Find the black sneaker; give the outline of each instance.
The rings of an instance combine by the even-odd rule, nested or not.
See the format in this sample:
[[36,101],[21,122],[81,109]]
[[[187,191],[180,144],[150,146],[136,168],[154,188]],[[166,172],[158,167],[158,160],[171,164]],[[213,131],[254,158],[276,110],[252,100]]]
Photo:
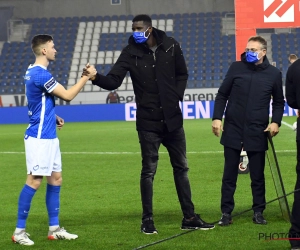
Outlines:
[[189,219],[183,218],[182,223],[181,229],[184,230],[191,229],[195,229],[206,230],[213,229],[215,226],[204,221],[200,218],[200,215],[196,214],[195,215],[195,216]]
[[153,218],[151,217],[147,218],[146,218],[142,220],[141,228],[141,232],[143,232],[145,234],[157,234],[158,232],[155,227],[154,224]]
[[228,226],[233,223],[233,221],[231,215],[226,213],[223,213],[221,218],[218,223],[218,225],[223,226]]
[[261,212],[255,212],[253,216],[253,222],[256,224],[263,224],[263,225],[267,224],[267,222],[264,218]]

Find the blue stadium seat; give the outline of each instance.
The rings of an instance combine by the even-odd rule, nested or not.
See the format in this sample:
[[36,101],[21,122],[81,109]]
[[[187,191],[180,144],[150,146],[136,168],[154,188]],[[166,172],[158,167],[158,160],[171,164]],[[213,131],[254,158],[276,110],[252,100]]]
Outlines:
[[[212,80],[213,78],[211,73],[206,73],[205,80]],[[210,67],[206,65],[207,67],[205,68],[210,68]]]
[[213,85],[213,87],[218,88],[221,86],[221,82],[219,81],[215,81]]
[[[189,25],[190,21],[186,18],[182,19],[181,20],[181,26],[186,27]],[[184,30],[182,31],[188,33],[188,32],[187,28],[186,30]]]
[[6,88],[1,86],[0,84],[0,94],[6,94]]
[[119,20],[119,16],[117,15],[112,15],[111,17],[111,21],[118,21]]
[[196,78],[197,81],[203,81],[204,79],[202,75],[197,75]]
[[[187,88],[194,88],[194,82],[190,81],[188,81]],[[0,88],[0,90],[1,90],[1,89]]]
[[214,17],[221,17],[221,12],[217,12],[219,11],[215,12],[212,13]]
[[198,14],[196,13],[191,13],[190,16],[190,18],[192,18],[196,19],[198,16]]
[[39,19],[39,23],[45,23],[43,24],[48,23],[49,19],[48,21],[48,18],[44,17]]
[[130,14],[128,15],[127,16],[127,20],[131,20],[135,17],[134,16]]
[[166,19],[166,14],[159,14],[158,17],[158,19]]
[[119,18],[119,20],[127,20],[127,19],[126,15],[120,15]]
[[209,80],[205,82],[205,87],[208,88],[212,88],[213,87],[212,83],[214,83],[210,80]]
[[13,86],[9,87],[8,86],[7,93],[10,94],[14,94],[15,92],[15,87]]
[[203,81],[201,82],[197,82],[196,84],[196,88],[203,88],[204,81],[203,83]]
[[115,44],[109,43],[107,46],[106,50],[114,50],[115,46]]
[[64,80],[61,80],[60,83],[61,85],[66,86],[67,86],[68,82],[65,78]]
[[18,94],[24,94],[25,92],[25,88],[23,87],[17,87],[15,93]]
[[174,13],[174,18],[176,19],[180,19],[181,18],[181,14],[180,13],[176,13],[175,15]]
[[179,28],[181,24],[181,20],[179,19],[175,19],[174,22],[174,27],[179,29],[177,30],[180,32]]
[[106,14],[103,18],[103,21],[110,21],[111,19],[111,17],[107,15]]
[[213,75],[212,79],[215,80],[219,81],[220,79],[220,75],[218,74],[214,74],[216,75]]
[[201,12],[199,13],[198,14],[198,18],[204,19],[205,17],[205,13]]
[[103,17],[101,16],[96,16],[95,18],[95,22],[99,21],[103,21]]
[[80,18],[79,16],[79,21],[82,22],[87,22],[88,20],[89,19],[85,16],[81,16]]
[[110,65],[105,65],[104,68],[104,73],[105,75],[110,71],[112,66]]

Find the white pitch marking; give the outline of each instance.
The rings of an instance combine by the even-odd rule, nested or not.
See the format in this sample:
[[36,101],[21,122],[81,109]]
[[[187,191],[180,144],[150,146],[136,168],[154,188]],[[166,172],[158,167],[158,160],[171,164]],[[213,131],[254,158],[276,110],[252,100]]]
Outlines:
[[[120,155],[125,154],[129,155],[132,154],[140,154],[140,152],[60,152],[63,154],[70,154],[74,155],[78,154],[95,155]],[[195,151],[190,151],[186,153],[189,154],[206,154],[223,153],[223,151],[203,151],[199,152]],[[25,154],[25,152],[0,152],[0,154]],[[296,152],[296,150],[276,150],[277,153]],[[158,152],[161,154],[166,154],[169,152]]]
[[282,121],[281,123],[294,130],[293,126],[286,122]]

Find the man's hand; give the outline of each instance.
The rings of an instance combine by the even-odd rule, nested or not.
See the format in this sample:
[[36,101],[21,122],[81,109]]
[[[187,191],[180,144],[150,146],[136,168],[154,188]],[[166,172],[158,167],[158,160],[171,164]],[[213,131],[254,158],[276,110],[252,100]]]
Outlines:
[[89,77],[90,80],[94,80],[96,77],[97,71],[93,65],[89,65],[89,62],[83,70],[82,75],[81,77],[85,76]]
[[269,124],[268,127],[263,131],[265,132],[270,131],[270,133],[272,137],[277,135],[279,132],[279,128],[278,124],[273,122],[274,123]]
[[223,121],[217,119],[213,120],[212,125],[212,131],[218,138],[220,135],[221,130],[223,133],[223,129],[222,122]]
[[57,127],[59,130],[62,129],[62,128],[64,124],[64,119],[63,119],[60,117],[56,115],[56,121]]

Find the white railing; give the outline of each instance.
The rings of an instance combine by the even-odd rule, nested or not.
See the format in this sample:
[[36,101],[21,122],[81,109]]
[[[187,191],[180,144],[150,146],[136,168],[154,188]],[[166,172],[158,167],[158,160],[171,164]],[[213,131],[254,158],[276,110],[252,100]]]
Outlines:
[[[224,23],[224,30],[226,35],[230,34],[229,33],[229,23],[232,23],[232,19],[230,18],[235,18],[235,13],[233,12],[229,12],[231,13],[226,13],[225,16],[224,21],[223,25]],[[234,21],[234,25],[235,27],[235,23]]]
[[[16,26],[17,27],[21,27],[21,35],[20,40],[24,42],[25,37],[25,33],[24,24],[23,20],[16,19],[12,19],[7,21],[7,38],[9,43],[11,38],[12,34],[14,34],[16,30]],[[19,32],[19,28],[18,29]]]

